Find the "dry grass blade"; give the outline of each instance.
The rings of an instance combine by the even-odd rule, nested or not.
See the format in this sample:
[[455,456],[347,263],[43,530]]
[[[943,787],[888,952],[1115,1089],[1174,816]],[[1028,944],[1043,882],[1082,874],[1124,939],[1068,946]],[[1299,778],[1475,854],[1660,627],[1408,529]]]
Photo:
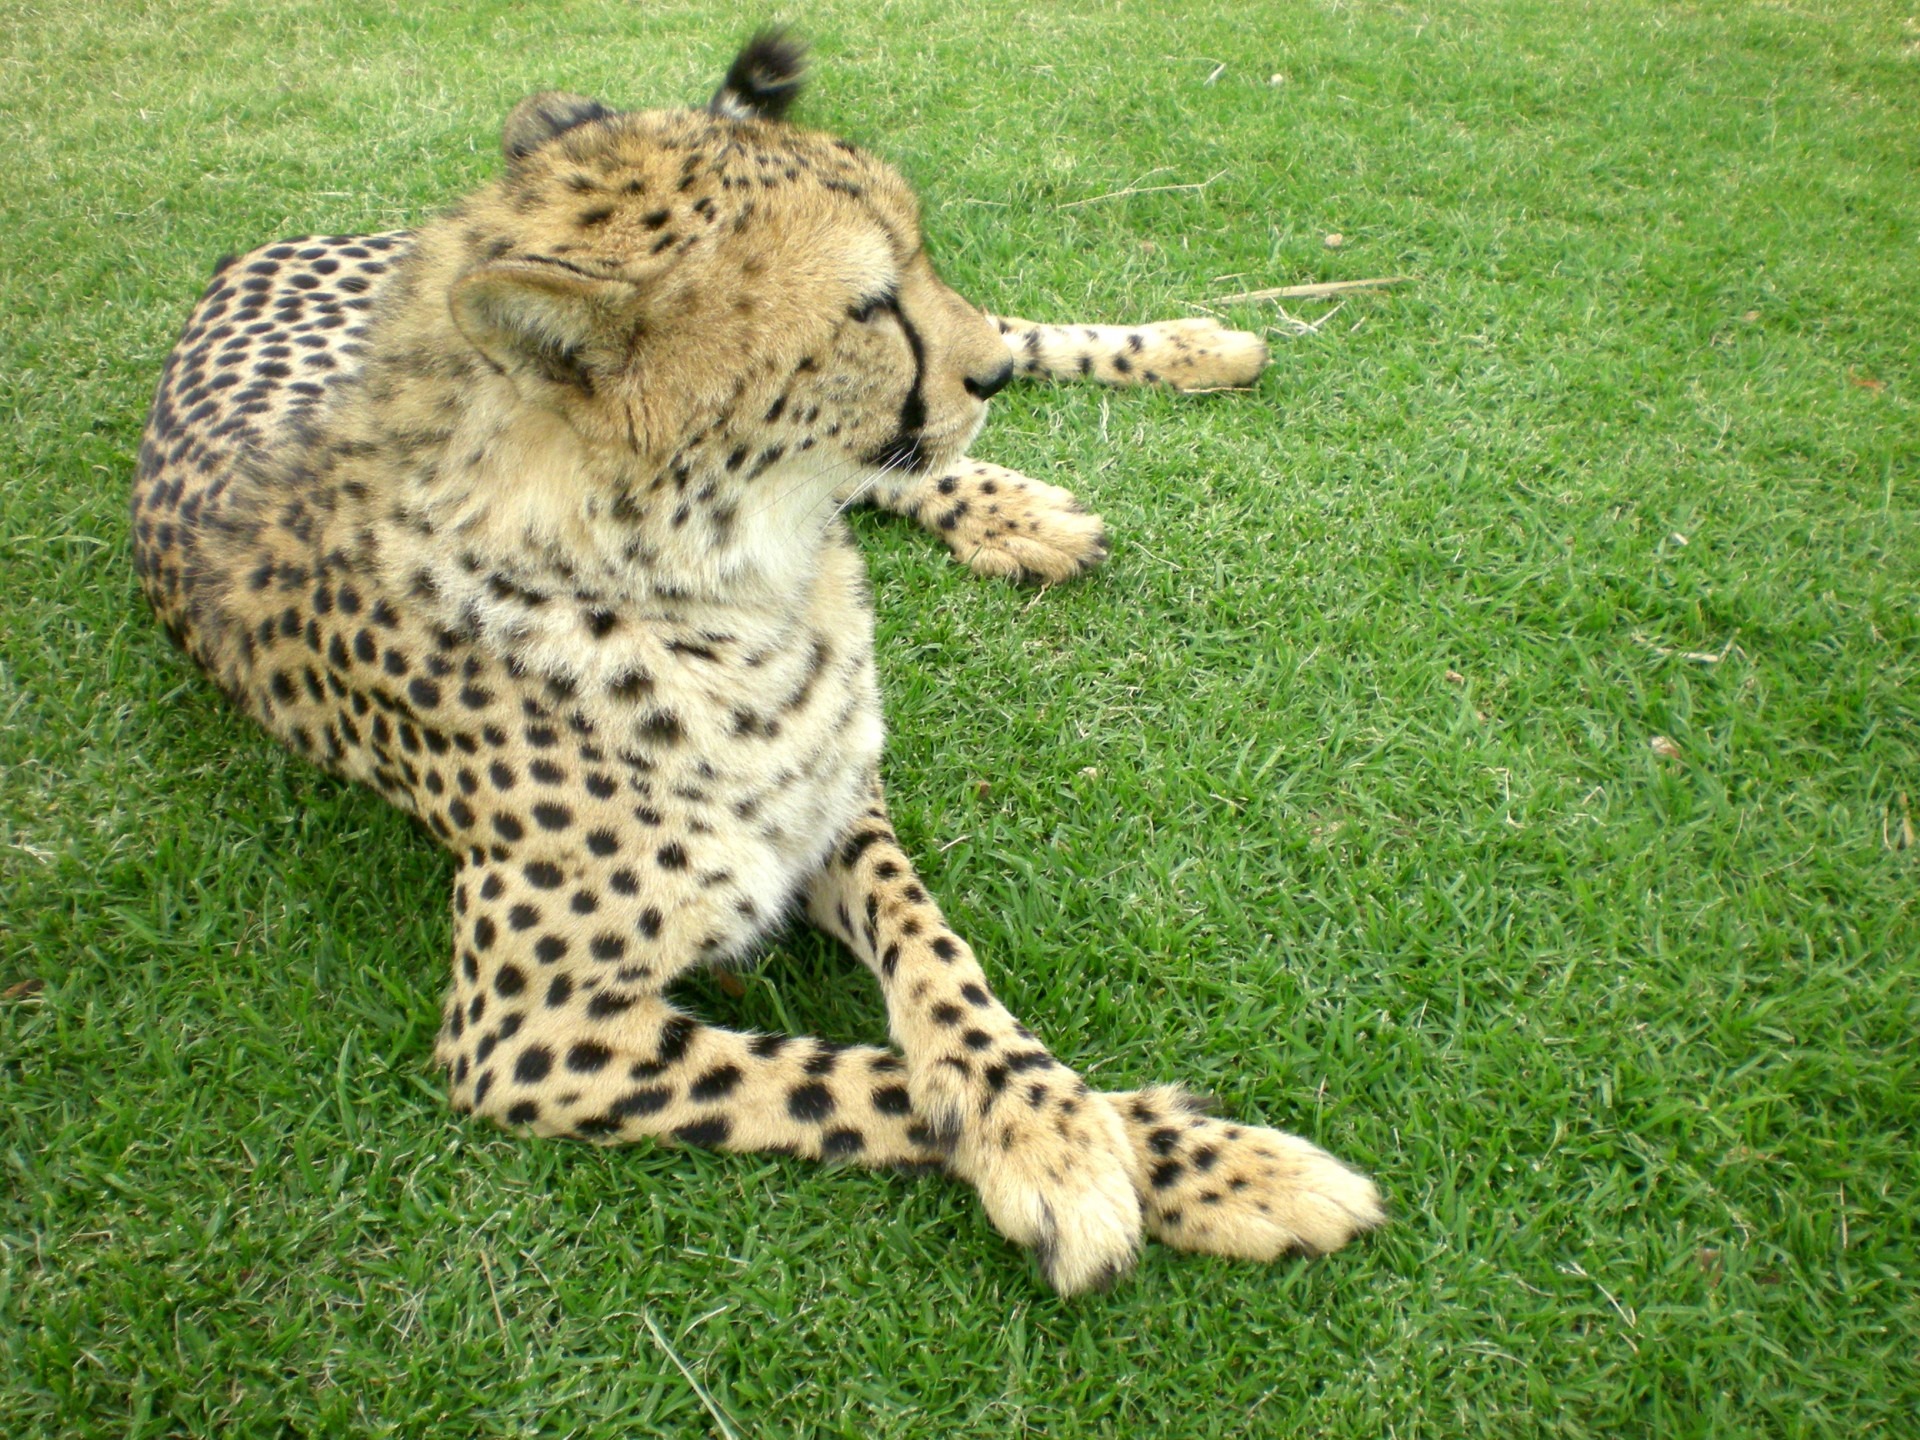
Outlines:
[[1064,210],[1131,195],[1179,191],[1202,191],[1228,173],[1224,168],[1202,182],[1197,182],[1140,187],[1137,183],[1118,190],[1059,205],[1055,209]]
[[1280,299],[1309,298],[1323,298],[1361,290],[1376,289],[1410,282],[1411,277],[1378,277],[1358,280],[1315,283],[1251,290],[1218,297],[1213,303],[1246,302]]
[[730,1422],[726,1413],[689,1367],[674,1350],[650,1315],[643,1313],[642,1318],[654,1342],[685,1378],[702,1404],[714,1421],[725,1440],[739,1440],[738,1433]]
[[1736,637],[1729,637],[1718,652],[1682,650],[1663,645],[1641,632],[1636,631],[1629,637],[1635,644],[1662,658],[1674,657],[1693,662],[1705,664],[1719,664],[1733,654],[1746,654],[1736,645]]
[[1319,333],[1321,327],[1342,310],[1347,302],[1342,299],[1330,310],[1316,320],[1309,322],[1292,315],[1282,306],[1275,307],[1282,326],[1270,327],[1276,330],[1285,329],[1287,333],[1297,336],[1302,336]]

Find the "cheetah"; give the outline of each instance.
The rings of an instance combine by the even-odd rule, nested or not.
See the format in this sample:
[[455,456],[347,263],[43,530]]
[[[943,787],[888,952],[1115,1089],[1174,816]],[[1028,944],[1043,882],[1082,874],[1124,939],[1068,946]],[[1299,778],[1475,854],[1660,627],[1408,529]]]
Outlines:
[[[997,999],[972,948],[949,927],[891,828],[879,775],[883,728],[865,572],[840,511],[857,499],[914,517],[980,573],[1046,583],[1084,572],[1107,554],[1103,526],[1066,491],[966,457],[992,396],[1017,374],[1202,388],[1248,383],[1266,362],[1261,341],[1200,320],[1126,328],[1051,326],[984,315],[940,282],[923,248],[915,197],[895,170],[850,143],[788,123],[803,51],[784,35],[750,41],[705,109],[622,111],[573,94],[538,93],[505,119],[503,176],[416,231],[284,241],[222,264],[166,364],[140,452],[133,496],[134,559],[164,628],[233,701],[291,749],[413,814],[454,856],[452,976],[435,1050],[455,1107],[532,1135],[658,1141],[880,1166],[935,1167],[974,1186],[991,1221],[1065,1294],[1104,1286],[1129,1268],[1146,1234],[1179,1248],[1258,1260],[1334,1249],[1383,1219],[1374,1185],[1302,1138],[1213,1117],[1177,1086],[1096,1093]],[[883,989],[891,1047],[732,1031],[695,1019],[668,999],[677,976],[741,959],[799,912],[854,952]]]

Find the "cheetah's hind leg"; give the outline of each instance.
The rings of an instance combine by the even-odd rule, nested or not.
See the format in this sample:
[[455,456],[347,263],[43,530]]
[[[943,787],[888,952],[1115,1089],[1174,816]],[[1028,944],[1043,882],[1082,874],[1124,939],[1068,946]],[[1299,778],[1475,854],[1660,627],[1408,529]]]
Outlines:
[[1160,383],[1184,391],[1246,387],[1256,380],[1270,357],[1265,341],[1253,333],[1226,329],[1210,318],[1199,317],[1131,326],[1043,324],[1009,317],[989,316],[1007,347],[1018,374],[1056,380],[1086,378],[1117,385]]

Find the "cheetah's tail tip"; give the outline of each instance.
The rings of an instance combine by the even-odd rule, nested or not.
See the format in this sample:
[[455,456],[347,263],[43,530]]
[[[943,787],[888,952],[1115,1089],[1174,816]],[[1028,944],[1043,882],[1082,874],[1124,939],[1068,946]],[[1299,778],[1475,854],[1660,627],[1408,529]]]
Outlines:
[[774,120],[782,119],[802,88],[807,52],[805,44],[783,28],[771,27],[758,30],[733,60],[722,83],[708,105],[709,113],[727,118]]

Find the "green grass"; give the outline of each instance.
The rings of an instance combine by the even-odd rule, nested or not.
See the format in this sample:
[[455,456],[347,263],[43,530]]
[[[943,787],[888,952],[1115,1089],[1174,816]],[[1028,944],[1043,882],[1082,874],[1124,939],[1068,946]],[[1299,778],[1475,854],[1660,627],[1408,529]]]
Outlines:
[[[494,173],[498,121],[525,91],[557,84],[637,105],[704,98],[749,21],[715,3],[0,5],[8,176],[0,207],[0,1432],[11,1436],[720,1434],[673,1352],[742,1436],[1903,1436],[1920,1415],[1918,856],[1901,831],[1920,799],[1919,24],[1895,4],[1022,5],[826,1],[792,12],[819,50],[804,119],[874,145],[919,184],[945,274],[983,304],[1038,318],[1147,318],[1253,285],[1405,273],[1412,285],[1351,301],[1312,336],[1275,335],[1276,365],[1252,395],[1010,391],[978,453],[1077,489],[1110,520],[1116,553],[1091,580],[1039,596],[973,580],[906,524],[862,519],[879,601],[897,824],[1011,1005],[1102,1083],[1185,1078],[1237,1113],[1298,1129],[1378,1176],[1396,1223],[1336,1258],[1262,1269],[1153,1251],[1113,1294],[1061,1303],[956,1185],[748,1158],[518,1141],[448,1114],[428,1064],[448,941],[447,862],[402,816],[277,752],[168,649],[132,584],[123,501],[151,384],[214,257],[281,234],[403,225]],[[791,935],[739,999],[693,987],[711,1018],[874,1039],[884,1019],[866,979],[812,935]],[[1106,191],[1212,182],[1061,208]]]

